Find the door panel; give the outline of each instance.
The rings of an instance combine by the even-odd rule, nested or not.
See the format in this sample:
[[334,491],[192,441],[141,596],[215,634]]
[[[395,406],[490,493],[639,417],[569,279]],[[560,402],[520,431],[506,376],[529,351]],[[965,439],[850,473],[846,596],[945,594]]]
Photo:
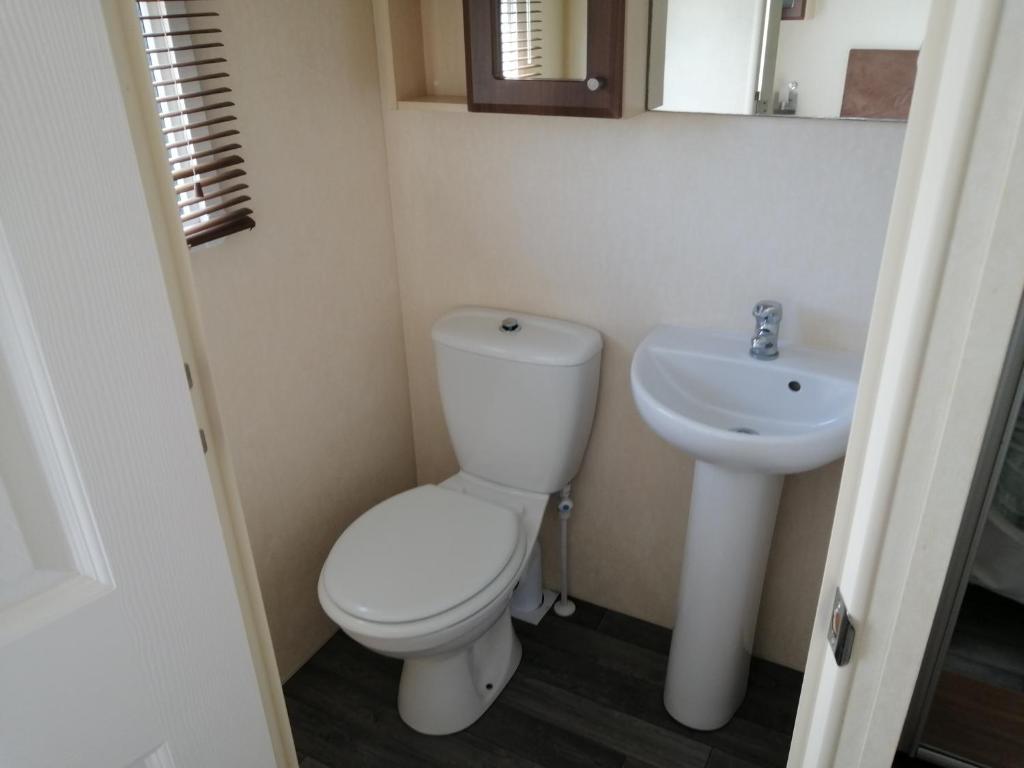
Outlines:
[[0,535],[0,647],[71,612],[114,588],[109,566],[77,472],[40,353],[25,298],[0,221],[0,379]]

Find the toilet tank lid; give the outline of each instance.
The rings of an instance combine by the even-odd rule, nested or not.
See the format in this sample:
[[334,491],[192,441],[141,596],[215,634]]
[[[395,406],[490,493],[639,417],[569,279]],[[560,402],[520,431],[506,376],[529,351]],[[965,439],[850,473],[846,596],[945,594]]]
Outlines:
[[593,329],[576,323],[513,311],[474,307],[465,307],[448,312],[434,324],[432,336],[435,343],[455,349],[510,361],[555,366],[576,366],[587,362],[601,351],[602,341],[600,334]]

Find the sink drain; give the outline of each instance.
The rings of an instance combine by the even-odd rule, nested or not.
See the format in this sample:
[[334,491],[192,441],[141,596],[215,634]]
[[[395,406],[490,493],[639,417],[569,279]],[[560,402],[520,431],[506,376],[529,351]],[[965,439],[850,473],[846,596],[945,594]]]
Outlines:
[[737,433],[749,435],[760,435],[757,431],[753,429],[745,427],[733,427],[730,431]]

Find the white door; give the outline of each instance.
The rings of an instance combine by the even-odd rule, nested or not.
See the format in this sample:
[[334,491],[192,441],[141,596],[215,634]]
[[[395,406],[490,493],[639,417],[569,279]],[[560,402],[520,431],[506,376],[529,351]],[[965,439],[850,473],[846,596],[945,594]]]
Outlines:
[[[959,528],[1024,288],[1024,61],[1024,2],[933,2],[917,77],[828,556],[789,759],[790,768],[890,766],[906,716]],[[849,665],[838,667],[826,640],[834,591],[840,588],[857,632]]]
[[5,768],[170,768],[174,766],[261,768],[275,764],[268,729],[188,392],[100,3],[59,0],[0,0],[0,767]]

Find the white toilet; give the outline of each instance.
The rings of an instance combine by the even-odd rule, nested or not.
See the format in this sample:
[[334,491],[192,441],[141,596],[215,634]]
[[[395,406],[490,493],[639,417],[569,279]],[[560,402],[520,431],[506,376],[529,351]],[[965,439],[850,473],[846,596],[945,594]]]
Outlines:
[[577,473],[591,430],[597,394],[602,340],[595,330],[564,321],[481,308],[463,308],[438,319],[432,331],[443,410],[461,471],[438,485],[425,485],[392,497],[364,513],[339,537],[322,570],[317,591],[324,610],[349,636],[374,651],[405,660],[398,695],[399,714],[410,727],[424,734],[449,734],[468,727],[486,711],[516,670],[523,651],[511,625],[510,604],[514,588],[538,548],[537,536],[550,493],[561,490]]

